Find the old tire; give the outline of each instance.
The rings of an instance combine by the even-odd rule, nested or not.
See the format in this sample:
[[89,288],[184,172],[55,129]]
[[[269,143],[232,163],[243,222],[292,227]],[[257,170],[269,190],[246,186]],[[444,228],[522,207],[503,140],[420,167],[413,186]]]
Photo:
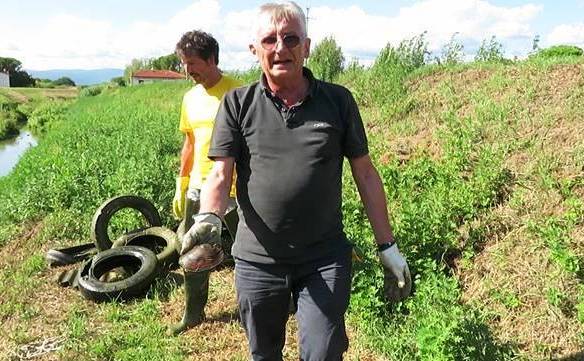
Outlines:
[[[146,248],[135,246],[124,246],[118,248],[110,249],[97,254],[82,270],[78,283],[80,291],[85,298],[98,302],[110,300],[127,300],[145,294],[153,281],[157,273],[157,259],[155,253]],[[100,280],[100,277],[111,271],[120,267],[131,273],[128,277],[118,281],[110,282]]]
[[178,237],[174,231],[164,227],[150,227],[125,234],[113,242],[112,248],[116,248],[124,246],[139,246],[147,248],[153,251],[156,255],[160,267],[165,270],[178,265],[178,255],[177,248],[180,248]]
[[122,209],[129,208],[139,211],[144,217],[150,227],[161,226],[162,224],[160,216],[157,210],[151,202],[139,196],[131,195],[124,195],[111,198],[104,202],[96,211],[93,218],[91,228],[91,237],[99,251],[103,251],[111,248],[112,244],[108,234],[108,228],[110,220],[115,213]]

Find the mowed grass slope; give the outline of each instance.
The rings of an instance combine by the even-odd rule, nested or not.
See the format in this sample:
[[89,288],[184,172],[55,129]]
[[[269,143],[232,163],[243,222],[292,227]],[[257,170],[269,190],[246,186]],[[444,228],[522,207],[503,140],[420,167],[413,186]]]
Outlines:
[[[415,276],[414,295],[401,305],[386,305],[381,295],[382,273],[372,246],[372,234],[347,168],[344,177],[344,215],[347,234],[365,253],[365,262],[355,265],[354,285],[348,320],[351,340],[348,360],[501,360],[576,359],[582,347],[584,308],[582,270],[584,227],[584,144],[582,110],[584,102],[584,63],[579,59],[533,61],[510,64],[476,64],[452,66],[426,66],[410,72],[378,64],[369,70],[352,69],[339,79],[356,94],[369,135],[371,153],[385,185],[395,234]],[[46,268],[43,257],[47,249],[89,241],[89,225],[94,210],[104,200],[116,194],[130,193],[145,196],[155,203],[168,227],[174,225],[169,209],[182,139],[176,129],[181,96],[190,87],[187,83],[151,85],[114,90],[98,96],[80,99],[70,107],[64,120],[52,127],[36,148],[29,151],[11,175],[0,179],[0,319],[3,325],[0,337],[0,356],[47,351],[38,359],[157,360],[248,360],[244,335],[238,323],[231,269],[224,269],[213,274],[207,322],[177,338],[166,337],[164,326],[181,318],[183,299],[179,273],[157,281],[145,299],[123,304],[113,302],[97,305],[83,299],[77,291],[58,287],[53,279],[61,270]],[[294,322],[289,327],[285,359],[297,359]],[[136,221],[129,214],[116,220],[118,229],[128,228]]]

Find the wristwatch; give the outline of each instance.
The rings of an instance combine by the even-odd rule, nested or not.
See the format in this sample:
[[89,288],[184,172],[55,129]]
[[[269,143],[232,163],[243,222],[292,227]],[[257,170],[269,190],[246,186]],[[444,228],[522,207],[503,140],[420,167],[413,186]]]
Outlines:
[[397,243],[394,241],[390,241],[385,243],[379,244],[377,246],[378,251],[381,252],[392,247],[392,246]]

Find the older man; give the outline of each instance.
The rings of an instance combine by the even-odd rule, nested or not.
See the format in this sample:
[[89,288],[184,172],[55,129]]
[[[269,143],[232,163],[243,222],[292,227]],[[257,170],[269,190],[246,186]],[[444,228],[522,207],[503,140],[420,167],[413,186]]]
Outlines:
[[406,294],[410,288],[410,277],[407,264],[394,242],[388,218],[385,196],[380,178],[369,157],[366,136],[357,106],[350,92],[343,87],[315,79],[309,69],[303,67],[303,60],[309,56],[310,40],[307,36],[304,13],[294,2],[261,5],[256,19],[255,40],[249,47],[260,63],[263,73],[259,82],[227,93],[218,112],[209,153],[215,163],[201,194],[201,212],[206,218],[195,223],[185,238],[185,243],[195,244],[207,236],[225,210],[234,165],[237,171],[237,193],[240,221],[232,253],[235,258],[235,275],[240,317],[247,334],[252,360],[281,360],[290,294],[296,304],[299,333],[300,356],[302,360],[340,360],[348,345],[344,317],[349,301],[351,277],[351,247],[343,230],[341,207],[341,182],[343,158],[347,158],[377,241],[381,262]]

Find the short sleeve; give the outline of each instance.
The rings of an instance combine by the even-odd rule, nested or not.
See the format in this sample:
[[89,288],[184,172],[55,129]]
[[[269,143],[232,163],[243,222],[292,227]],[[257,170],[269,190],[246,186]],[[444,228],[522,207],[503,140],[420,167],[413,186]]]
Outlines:
[[355,100],[350,91],[346,90],[346,94],[347,98],[346,102],[347,106],[345,123],[346,127],[343,142],[343,154],[348,158],[356,158],[368,154],[368,144],[366,135],[361,116]]
[[187,99],[186,94],[183,98],[182,104],[181,106],[180,117],[179,130],[184,133],[192,132],[193,130],[189,122],[187,108]]
[[225,95],[220,104],[215,120],[208,156],[212,161],[216,157],[231,157],[238,158],[240,154],[242,140],[241,129],[238,120],[238,116],[236,96],[234,91],[230,91]]

